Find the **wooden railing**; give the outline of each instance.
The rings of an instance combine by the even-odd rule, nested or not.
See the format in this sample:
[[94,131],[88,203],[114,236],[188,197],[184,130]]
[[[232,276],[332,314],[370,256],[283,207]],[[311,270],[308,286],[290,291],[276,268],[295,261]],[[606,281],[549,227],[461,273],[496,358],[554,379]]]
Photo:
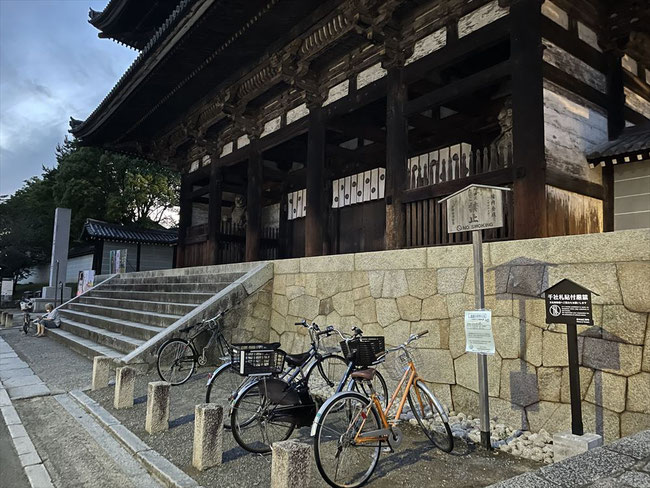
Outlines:
[[[471,242],[471,232],[448,234],[447,229],[446,205],[438,203],[441,199],[464,186],[463,180],[467,179],[467,184],[474,183],[496,184],[492,181],[494,174],[507,180],[499,184],[511,186],[512,177],[502,176],[512,164],[512,147],[508,144],[506,150],[500,152],[496,144],[492,144],[482,149],[473,150],[466,144],[454,146],[441,159],[440,152],[435,151],[418,157],[418,161],[409,160],[409,178],[408,189],[408,196],[405,200],[405,235],[407,247],[430,246]],[[511,192],[505,192],[504,197],[504,228],[483,230],[483,239],[487,241],[510,239],[513,234],[513,198]],[[448,185],[452,181],[457,183]]]
[[[221,222],[218,238],[217,260],[219,264],[243,262],[245,259],[246,225],[238,225],[231,222]],[[186,254],[188,254],[188,261],[197,265],[211,262],[212,258],[208,255],[211,248],[208,241],[208,224],[201,224],[187,228],[186,241]],[[278,255],[279,229],[275,227],[264,227],[261,232],[259,260],[277,259]]]
[[493,144],[481,149],[474,149],[468,144],[463,143],[409,158],[407,170],[407,189],[419,188],[464,178],[493,171],[511,166],[512,160],[512,145],[508,144],[507,149],[499,151],[497,144]]

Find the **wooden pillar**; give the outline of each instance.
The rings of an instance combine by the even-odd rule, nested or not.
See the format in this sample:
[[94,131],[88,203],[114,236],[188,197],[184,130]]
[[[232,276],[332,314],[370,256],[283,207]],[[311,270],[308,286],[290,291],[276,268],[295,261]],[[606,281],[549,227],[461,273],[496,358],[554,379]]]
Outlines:
[[259,258],[261,231],[262,162],[262,155],[255,140],[250,143],[250,150],[248,162],[247,201],[246,243],[245,256],[245,261],[257,261]]
[[210,168],[209,193],[208,230],[208,244],[209,248],[208,257],[210,261],[209,264],[220,264],[220,241],[222,198],[222,172],[220,167],[217,167],[216,161],[213,161]]
[[[609,140],[614,140],[619,136],[625,127],[624,107],[625,103],[623,69],[621,65],[621,54],[614,51],[610,51],[606,53],[607,65],[607,91],[608,135]],[[603,208],[603,232],[614,231],[614,169],[612,165],[608,165],[602,168],[602,177],[604,193]]]
[[544,131],[543,71],[541,24],[541,0],[513,0],[510,12],[512,29],[511,35],[512,89],[514,182],[514,239],[542,237],[547,235],[546,180],[545,174],[546,170]]
[[141,269],[141,243],[138,243],[137,246],[136,265],[136,271],[140,271]]
[[184,254],[185,254],[185,242],[187,233],[187,229],[191,226],[192,214],[192,203],[190,198],[190,194],[192,190],[192,186],[189,180],[189,175],[184,173],[181,177],[180,202],[179,220],[178,239],[178,243],[176,253],[176,267],[184,267],[186,262]]
[[288,223],[288,201],[287,186],[285,183],[282,190],[280,206],[278,237],[278,258],[289,258],[293,256],[289,249]]
[[388,69],[387,80],[386,147],[386,188],[385,192],[386,212],[385,249],[397,249],[405,246],[405,213],[402,201],[402,192],[404,188],[406,169],[406,161],[408,141],[408,123],[404,113],[404,109],[407,98],[407,88],[403,80],[403,72],[401,67],[393,67]]
[[103,252],[104,243],[103,240],[95,240],[94,244],[94,248],[93,261],[92,268],[95,272],[98,275],[102,274]]
[[326,135],[323,112],[320,107],[310,107],[306,176],[306,193],[307,205],[305,227],[305,256],[317,256],[323,254],[323,241],[325,218],[324,211],[326,207],[323,196],[325,152],[325,143]]

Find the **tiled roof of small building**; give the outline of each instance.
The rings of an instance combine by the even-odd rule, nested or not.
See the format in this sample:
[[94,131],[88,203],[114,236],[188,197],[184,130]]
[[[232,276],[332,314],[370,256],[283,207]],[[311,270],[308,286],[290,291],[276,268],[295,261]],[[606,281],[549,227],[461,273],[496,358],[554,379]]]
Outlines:
[[598,146],[590,153],[586,156],[591,166],[603,163],[615,163],[630,162],[645,159],[650,159],[650,123],[646,123],[641,125],[625,128],[619,137],[613,141],[609,141]]
[[82,238],[116,241],[154,244],[171,245],[176,244],[178,239],[178,234],[177,230],[157,229],[146,229],[126,227],[93,219],[87,219],[84,225],[82,233]]

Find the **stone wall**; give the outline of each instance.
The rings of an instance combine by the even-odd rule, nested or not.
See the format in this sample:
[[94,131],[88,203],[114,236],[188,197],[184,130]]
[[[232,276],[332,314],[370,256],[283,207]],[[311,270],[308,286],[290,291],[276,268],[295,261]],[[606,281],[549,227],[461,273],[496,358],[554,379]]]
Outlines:
[[[650,427],[650,230],[641,230],[484,244],[486,307],[492,311],[497,354],[488,358],[491,415],[513,427],[554,432],[570,429],[570,413],[565,325],[546,326],[544,300],[538,297],[542,291],[565,277],[571,279],[599,294],[593,298],[595,327],[579,327],[579,341],[585,430],[603,434],[607,441]],[[399,344],[412,333],[428,329],[430,333],[421,340],[424,377],[450,408],[478,415],[477,361],[474,354],[465,353],[464,311],[474,309],[472,247],[464,245],[281,260],[274,263],[270,340],[279,340],[288,352],[306,351],[309,338],[293,323],[303,318],[325,325],[333,324],[344,330],[357,325],[368,335],[385,335],[387,344]]]

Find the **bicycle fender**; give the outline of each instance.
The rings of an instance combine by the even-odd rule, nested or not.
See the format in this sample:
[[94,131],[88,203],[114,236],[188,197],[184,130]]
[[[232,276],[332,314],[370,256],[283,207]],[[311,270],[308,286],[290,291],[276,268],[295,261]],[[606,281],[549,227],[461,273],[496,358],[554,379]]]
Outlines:
[[369,401],[367,397],[359,393],[352,391],[343,391],[335,394],[326,400],[317,412],[311,427],[310,435],[312,438],[315,434],[320,421],[320,419],[325,409],[332,403],[337,400],[340,396],[344,394],[349,395],[353,395],[359,399]]
[[206,386],[208,386],[212,383],[214,379],[223,369],[232,367],[231,366],[231,362],[226,362],[213,371],[213,372],[210,376],[206,384]]
[[298,404],[299,400],[298,395],[295,391],[290,389],[290,385],[285,381],[275,378],[266,378],[266,380],[261,380],[257,382],[252,382],[240,390],[237,395],[235,402],[250,389],[254,387],[263,381],[265,381],[265,392],[270,399],[276,403],[281,404]]
[[423,390],[427,393],[430,394],[434,401],[436,405],[436,406],[441,414],[445,423],[448,423],[448,418],[447,409],[441,404],[437,398],[429,389],[424,383],[421,379],[418,383]]

